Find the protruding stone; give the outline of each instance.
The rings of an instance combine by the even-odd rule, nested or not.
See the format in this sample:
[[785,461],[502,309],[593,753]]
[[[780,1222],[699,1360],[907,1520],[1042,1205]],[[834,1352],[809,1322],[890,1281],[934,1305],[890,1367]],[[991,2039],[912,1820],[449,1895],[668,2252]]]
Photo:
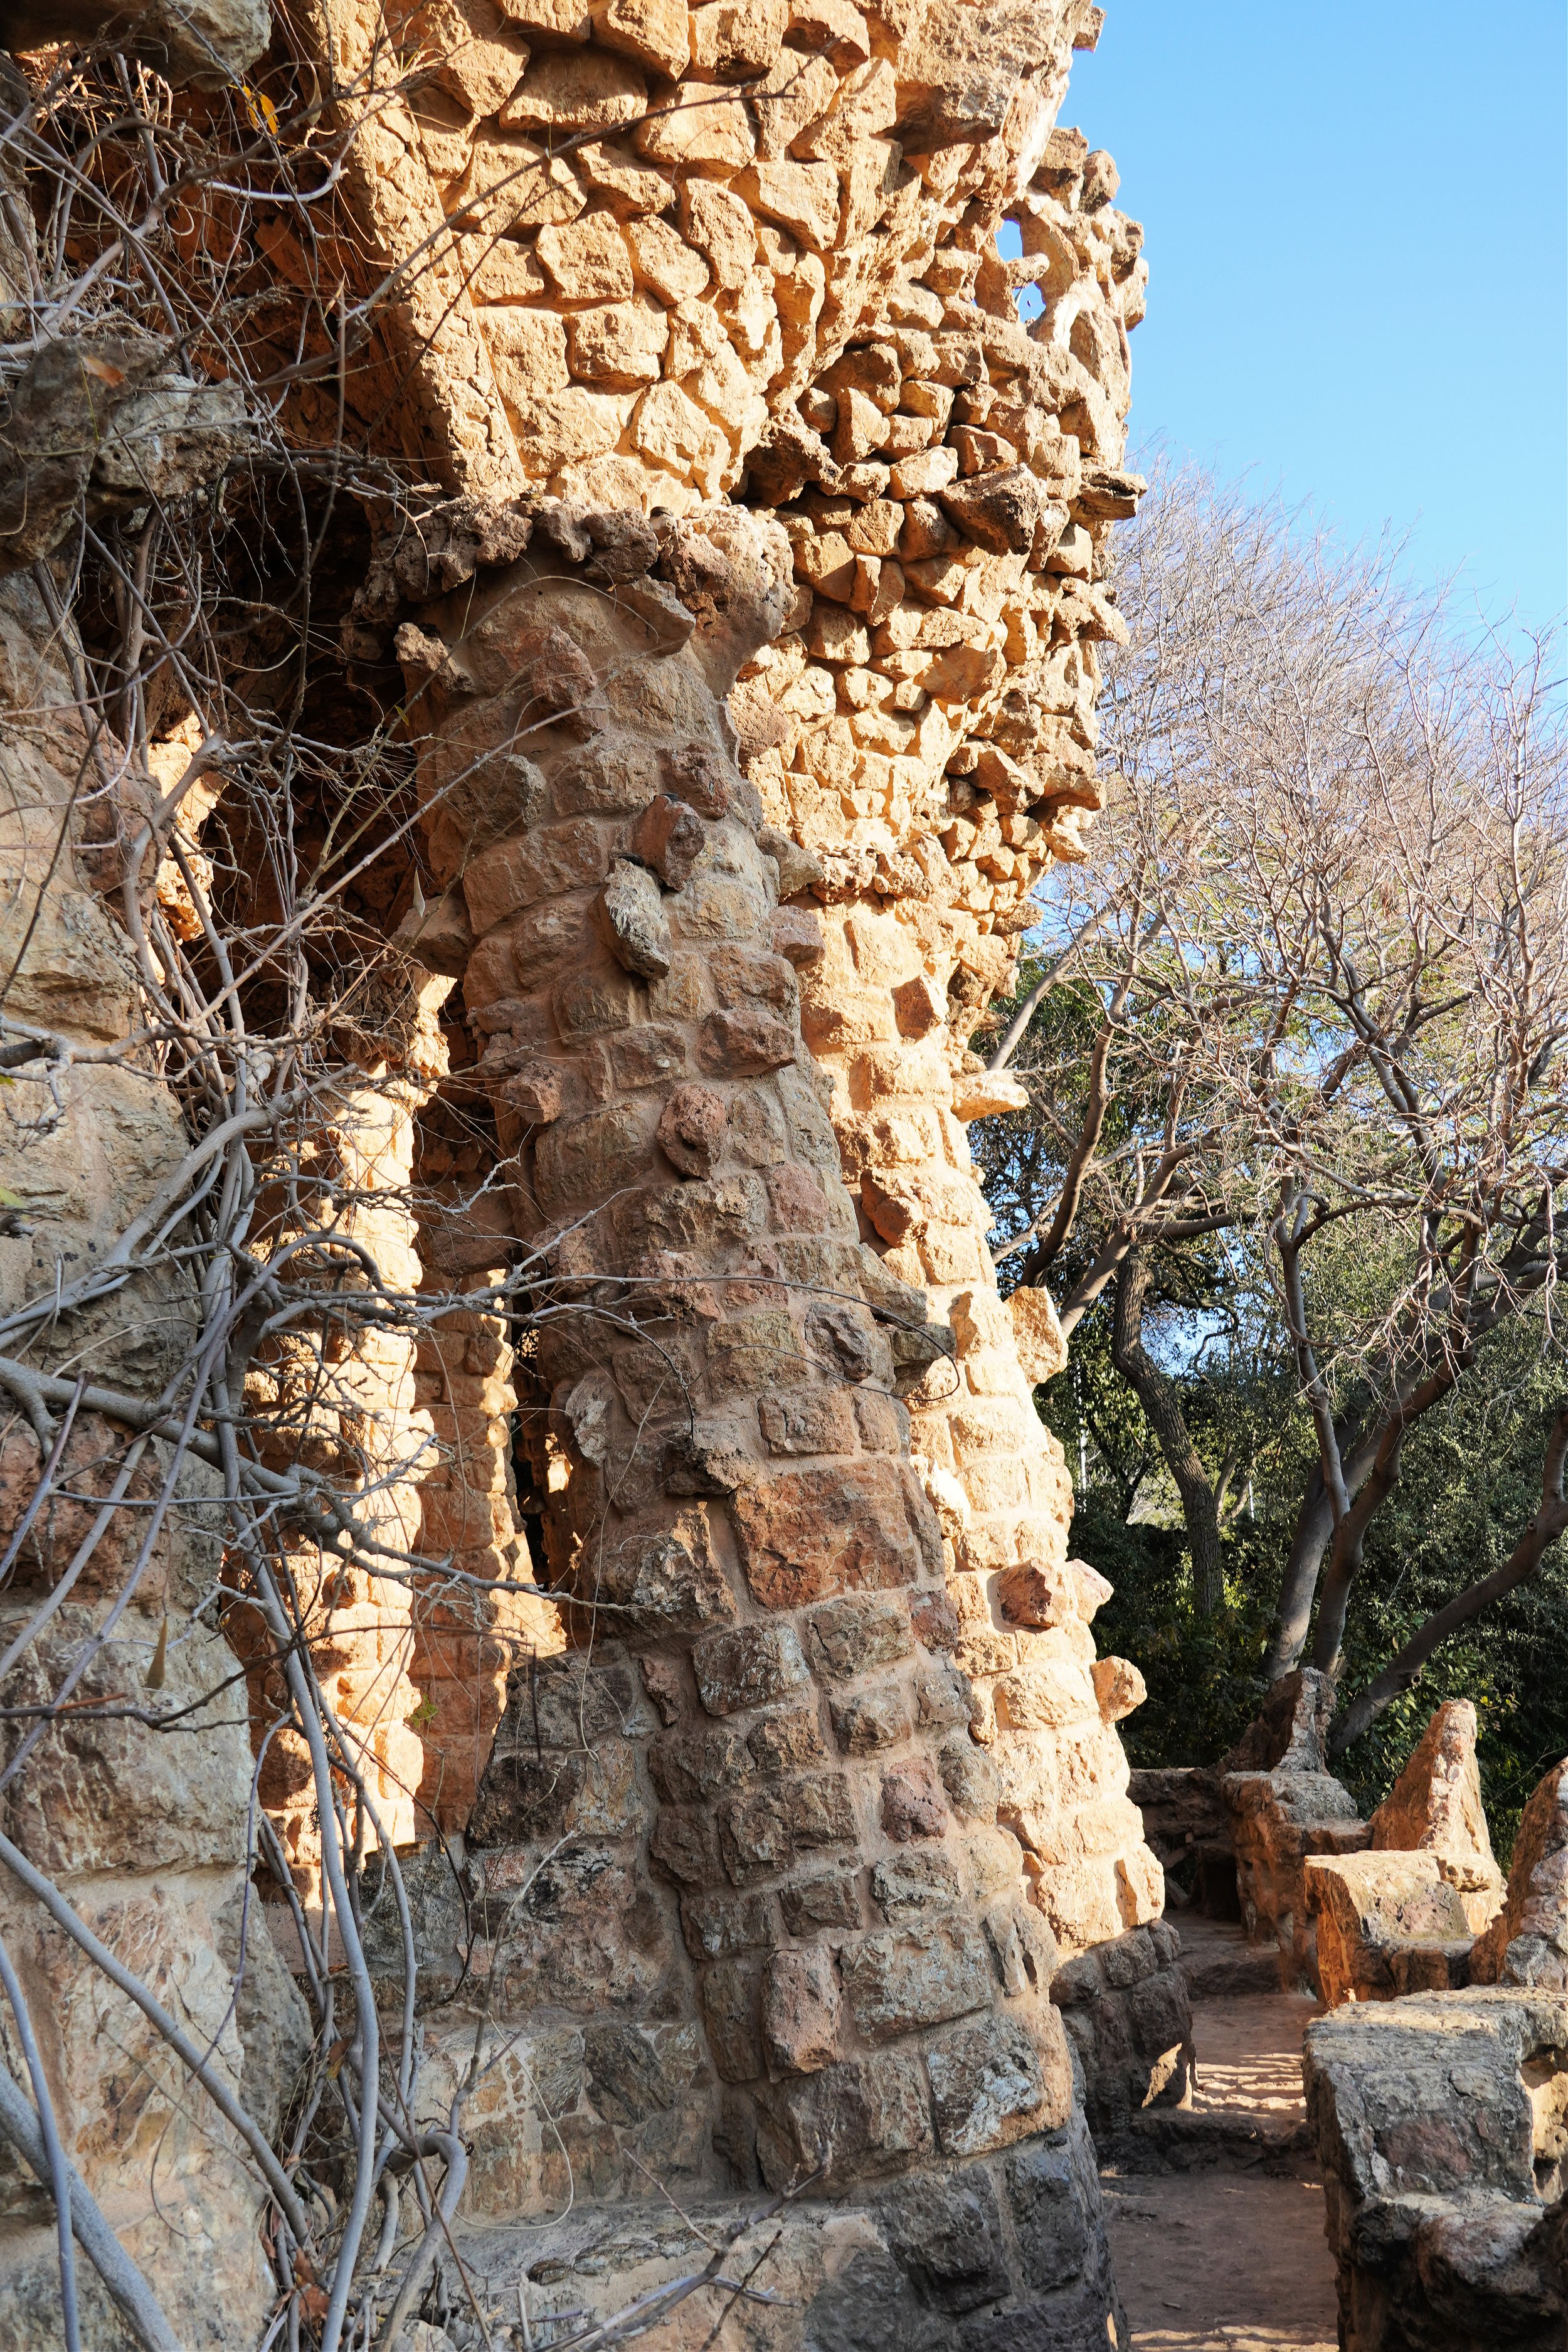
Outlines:
[[724,1097],[710,1088],[690,1084],[675,1089],[661,1111],[657,1130],[660,1148],[682,1174],[696,1178],[707,1178],[721,1148],[730,1108]]
[[1503,1877],[1492,1853],[1476,1755],[1477,1717],[1472,1702],[1459,1699],[1446,1701],[1435,1714],[1389,1796],[1371,1817],[1372,1850],[1432,1853],[1445,1881],[1459,1892],[1469,1929],[1478,1935],[1489,1925],[1503,1903]]
[[1545,1776],[1526,1802],[1516,1836],[1503,1907],[1476,1945],[1471,1958],[1472,1977],[1477,1983],[1513,1984],[1559,1993],[1568,1990],[1568,1764],[1567,1760]]
[[620,859],[612,867],[595,907],[606,946],[627,971],[641,978],[660,979],[669,971],[672,949],[669,931],[658,886],[643,866]]

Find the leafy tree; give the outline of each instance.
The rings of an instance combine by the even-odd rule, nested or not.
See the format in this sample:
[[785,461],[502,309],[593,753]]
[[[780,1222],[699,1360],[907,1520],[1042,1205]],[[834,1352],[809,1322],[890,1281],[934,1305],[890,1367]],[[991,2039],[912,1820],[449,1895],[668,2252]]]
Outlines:
[[[1294,1478],[1260,1671],[1272,1680],[1307,1654],[1352,1693],[1334,1727],[1337,1749],[1363,1738],[1443,1647],[1539,1572],[1568,1516],[1561,1490],[1568,1400],[1552,1311],[1568,1207],[1568,756],[1543,646],[1521,666],[1447,629],[1441,610],[1401,591],[1388,553],[1351,558],[1192,475],[1161,483],[1119,583],[1132,641],[1110,671],[1101,763],[1117,777],[1093,863],[1058,870],[1018,997],[1000,1016],[993,1067],[1009,1065],[1029,1084],[1030,1108],[997,1124],[981,1146],[1005,1283],[1050,1283],[1080,1366],[1089,1318],[1156,1445],[1185,1525],[1191,1610],[1205,1622],[1228,1612],[1237,1478],[1291,1454]],[[1483,1571],[1450,1553],[1417,1618],[1382,1606],[1368,1563],[1382,1555],[1405,1468],[1424,1425],[1488,1389],[1481,1361],[1502,1334],[1517,1336],[1551,1394],[1531,1419],[1532,1477],[1500,1479],[1517,1510]],[[1110,1461],[1134,1498],[1149,1474],[1101,1404]]]

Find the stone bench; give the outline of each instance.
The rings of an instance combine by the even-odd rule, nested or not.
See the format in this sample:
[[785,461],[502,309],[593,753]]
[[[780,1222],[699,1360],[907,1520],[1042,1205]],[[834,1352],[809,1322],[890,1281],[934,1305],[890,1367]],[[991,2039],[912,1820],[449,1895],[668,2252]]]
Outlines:
[[1468,1984],[1472,1937],[1461,1893],[1444,1878],[1436,1857],[1429,1852],[1399,1853],[1384,1851],[1305,1859],[1305,1885],[1308,1911],[1316,1922],[1316,1956],[1321,1999],[1330,2010],[1349,2002],[1384,2001],[1415,1992],[1458,1990]]
[[1387,2352],[1394,2345],[1446,2352],[1559,2352],[1568,2336],[1568,2211],[1563,2196],[1568,2141],[1568,2000],[1497,1987],[1344,2005],[1307,2027],[1304,2059],[1308,2117],[1325,2181],[1327,2233],[1337,2263],[1342,2352]]

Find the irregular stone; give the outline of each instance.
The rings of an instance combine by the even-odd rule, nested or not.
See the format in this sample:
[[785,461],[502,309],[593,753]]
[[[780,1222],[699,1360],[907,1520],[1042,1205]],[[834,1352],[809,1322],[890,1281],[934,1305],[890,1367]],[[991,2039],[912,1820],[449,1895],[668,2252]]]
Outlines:
[[842,1999],[831,1952],[818,1944],[804,1950],[786,1950],[773,1952],[763,1968],[762,2012],[763,2043],[770,2064],[784,2074],[806,2074],[818,2072],[839,2057],[839,2022]]
[[976,2168],[946,2179],[911,2179],[879,2198],[876,2210],[898,2262],[923,2298],[943,2310],[959,2315],[1007,2298],[1011,2285],[995,2186],[985,2171]]
[[697,1178],[707,1178],[721,1148],[730,1109],[724,1098],[710,1088],[690,1085],[678,1087],[664,1105],[656,1129],[660,1148],[682,1174]]
[[913,1643],[908,1605],[902,1599],[866,1595],[849,1597],[817,1607],[808,1621],[807,1642],[820,1669],[835,1679],[845,1679],[912,1654]]
[[1371,1818],[1373,1851],[1429,1852],[1436,1855],[1442,1877],[1459,1891],[1469,1928],[1478,1934],[1490,1924],[1502,1902],[1503,1880],[1492,1853],[1476,1755],[1477,1722],[1474,1706],[1467,1700],[1448,1700],[1436,1711],[1390,1794]]
[[1521,1985],[1557,1992],[1568,1988],[1568,1761],[1546,1775],[1526,1802],[1518,1830],[1503,1906],[1471,1952],[1471,1972],[1475,1982]]
[[1030,1385],[1039,1385],[1054,1378],[1068,1363],[1068,1349],[1051,1297],[1043,1286],[1034,1286],[1013,1291],[1006,1304],[1020,1362]]
[[1121,1720],[1144,1704],[1148,1691],[1139,1669],[1128,1660],[1108,1656],[1098,1659],[1092,1670],[1092,1679],[1102,1719],[1110,1724]]
[[595,913],[605,945],[627,971],[643,978],[660,979],[669,971],[672,952],[669,929],[658,885],[643,867],[624,860],[616,861],[595,902]]
[[872,1873],[872,1898],[890,1925],[896,1927],[917,1922],[932,1913],[952,1908],[961,1899],[962,1890],[955,1864],[944,1853],[909,1853],[876,1864]]
[[842,1751],[851,1756],[867,1756],[901,1746],[914,1730],[910,1707],[900,1685],[889,1684],[835,1698],[829,1705],[835,1733]]
[[976,2155],[1020,2137],[1045,2109],[1053,2123],[1062,2116],[1047,2109],[1051,2090],[1035,2046],[1020,2024],[1009,2017],[990,2016],[937,2041],[927,2053],[938,2142],[948,2155]]
[[1080,2273],[1088,2250],[1088,2221],[1066,2133],[1014,2151],[1005,2166],[1006,2191],[1020,2244],[1028,2285],[1037,2292],[1048,2293],[1067,2286]]
[[[889,2052],[843,2062],[807,2078],[758,2092],[758,2155],[765,2182],[779,2189],[818,2166],[830,2180],[888,2168],[893,2163],[932,2147],[930,2103],[923,2069],[912,2054]],[[845,2352],[859,2352],[867,2337],[842,2339]]]
[[534,55],[523,78],[500,112],[503,128],[535,128],[548,131],[615,130],[637,121],[647,110],[647,89],[640,71],[625,58],[590,48],[580,51],[556,50]]
[[861,1925],[861,1908],[854,1879],[845,1874],[815,1877],[780,1889],[780,1902],[786,1925],[793,1935],[806,1936],[822,1927],[843,1926],[857,1927]]
[[795,1633],[787,1624],[742,1626],[697,1643],[691,1655],[702,1704],[714,1715],[726,1715],[772,1702],[809,1683],[810,1677]]
[[747,1486],[731,1498],[730,1510],[747,1580],[755,1598],[765,1608],[794,1607],[843,1590],[910,1585],[919,1573],[919,1555],[908,1529],[901,1486],[889,1466],[875,1459],[787,1474]]
[[1305,1867],[1305,1896],[1316,1924],[1317,1969],[1322,2000],[1331,2009],[1347,2000],[1388,2000],[1407,1992],[1463,1987],[1468,1980],[1471,1939],[1460,1895],[1442,1877],[1437,1859],[1429,1853],[1388,1853],[1308,1858]]

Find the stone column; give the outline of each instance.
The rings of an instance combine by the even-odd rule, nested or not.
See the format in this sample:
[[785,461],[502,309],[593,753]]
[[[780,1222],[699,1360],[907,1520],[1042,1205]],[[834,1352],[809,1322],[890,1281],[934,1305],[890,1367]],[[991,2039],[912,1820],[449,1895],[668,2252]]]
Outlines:
[[[38,1725],[25,1710],[51,1702],[85,1658],[68,1711],[44,1734],[0,1799],[5,1832],[88,1925],[179,2017],[266,2127],[274,2129],[303,2044],[303,2011],[250,1901],[242,1952],[250,1757],[234,1693],[237,1662],[214,1623],[223,1524],[213,1475],[191,1462],[128,1602],[110,1629],[164,1481],[169,1450],[159,1441],[142,1448],[121,1513],[6,1679],[0,1758],[9,1766]],[[273,2294],[258,2231],[261,2195],[247,2157],[153,2031],[8,1871],[0,1868],[0,1934],[23,1984],[65,2148],[192,2352],[260,2333]],[[5,815],[0,832],[0,944],[7,1022],[91,1053],[124,1037],[133,1025],[133,979],[124,937],[73,869],[71,794],[89,755],[54,634],[29,583],[0,583]],[[14,1074],[0,1106],[0,1179],[8,1206],[0,1252],[0,1303],[7,1315],[76,1282],[179,1164],[189,1141],[171,1095],[132,1058],[64,1070],[53,1102],[39,1062]],[[178,1366],[197,1326],[197,1300],[166,1271],[48,1320],[26,1350],[16,1337],[0,1343],[43,1370],[153,1397]],[[61,1466],[61,1497],[31,1525],[0,1593],[0,1650],[7,1649],[62,1582],[136,1441],[134,1432],[100,1413],[79,1412]],[[62,2340],[52,2200],[0,2142],[0,2347],[37,2352]],[[9,1396],[0,1423],[0,1549],[9,1546],[36,1492],[44,1448]],[[85,2343],[120,2342],[121,2328],[85,2256],[77,2257]],[[10,2011],[0,2002],[0,2053],[24,2087],[28,2075]],[[134,1720],[132,1709],[163,1706],[176,1718],[162,1732]]]
[[[520,1235],[552,1251],[562,1290],[538,1342],[551,1411],[533,1444],[553,1503],[547,1534],[574,1649],[513,1677],[508,1712],[469,1825],[468,1855],[487,1929],[493,2020],[531,2038],[479,2130],[475,2198],[500,2210],[562,2199],[567,2153],[582,2192],[648,2194],[651,2180],[785,2184],[819,2169],[835,2189],[963,2170],[993,2301],[1027,2300],[1042,2279],[1003,2216],[1059,2189],[1077,2216],[1076,2254],[1051,2287],[1108,2308],[1092,2189],[1076,2145],[1068,2044],[1047,1992],[1057,1946],[1019,1869],[1019,1846],[969,1790],[986,1771],[987,1706],[957,1664],[941,1530],[911,1454],[894,1360],[930,1357],[926,1300],[859,1240],[818,1073],[800,1037],[797,976],[821,951],[808,911],[778,904],[792,856],[733,762],[721,696],[784,608],[781,540],[729,514],[655,531],[619,518],[542,509],[529,555],[429,606],[399,640],[432,727],[421,770],[433,831],[459,785],[471,823],[459,882],[473,940],[465,977]],[[700,558],[706,586],[699,630],[655,571],[689,574]]]

